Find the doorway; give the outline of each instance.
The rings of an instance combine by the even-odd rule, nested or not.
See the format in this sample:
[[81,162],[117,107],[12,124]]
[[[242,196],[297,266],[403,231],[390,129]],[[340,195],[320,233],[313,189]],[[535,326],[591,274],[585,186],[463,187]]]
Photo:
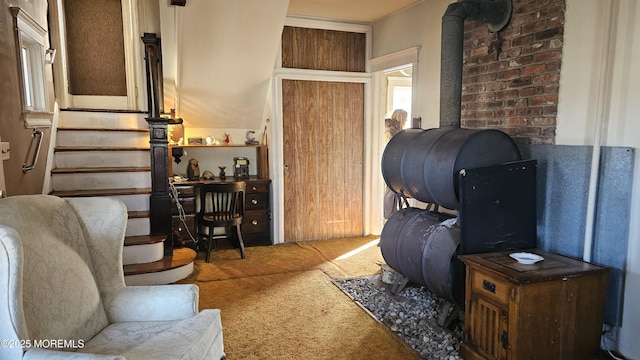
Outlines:
[[49,8],[52,46],[57,49],[57,60],[54,65],[56,95],[60,108],[132,110],[144,110],[146,98],[141,57],[141,41],[138,33],[137,12],[137,2],[130,0],[97,0],[89,2],[82,0],[49,1]]
[[[411,128],[413,124],[411,119],[412,99],[412,84],[413,64],[406,65],[383,71],[383,76],[385,88],[386,103],[384,127],[384,140],[381,151],[384,152],[386,146],[392,137],[404,129]],[[402,207],[402,202],[397,194],[389,189],[385,182],[382,194],[383,198],[383,216],[385,220],[389,218]]]

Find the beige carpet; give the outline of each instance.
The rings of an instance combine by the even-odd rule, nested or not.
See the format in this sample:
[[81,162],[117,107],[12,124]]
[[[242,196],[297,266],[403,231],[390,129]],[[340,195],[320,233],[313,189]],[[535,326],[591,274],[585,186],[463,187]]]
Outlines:
[[378,246],[378,237],[369,236],[365,237],[281,244],[272,246],[250,247],[246,248],[246,259],[241,259],[238,250],[229,249],[212,252],[210,263],[198,261],[199,272],[197,281],[212,281],[262,275],[314,269],[320,269],[333,278],[348,278],[379,273],[380,267],[384,262]]
[[354,360],[383,359],[418,359],[417,355],[382,324],[371,317],[345,294],[320,270],[302,271],[199,283],[201,301],[200,308],[221,308],[225,350],[229,360],[240,359],[344,359]]
[[247,248],[247,259],[240,259],[238,250],[223,250],[212,253],[211,263],[207,264],[200,260],[196,261],[196,271],[190,278],[183,281],[197,284],[200,289],[200,308],[221,308],[225,350],[229,360],[244,359],[343,359],[347,360],[384,359],[412,360],[420,358],[385,326],[374,319],[334,284],[333,279],[354,277],[378,273],[383,260],[375,237],[320,241]]

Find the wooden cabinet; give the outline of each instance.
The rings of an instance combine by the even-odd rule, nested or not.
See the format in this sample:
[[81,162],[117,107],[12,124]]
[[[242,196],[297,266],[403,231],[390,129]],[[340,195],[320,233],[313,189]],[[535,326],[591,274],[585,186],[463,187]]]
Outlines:
[[464,359],[590,359],[599,347],[609,269],[559,255],[535,250],[528,251],[541,255],[545,260],[532,265],[520,264],[508,255],[514,251],[460,256],[466,267],[465,333],[460,352]]
[[241,229],[245,246],[267,245],[271,245],[271,229],[270,192],[270,180],[260,179],[249,179],[246,183],[245,213]]

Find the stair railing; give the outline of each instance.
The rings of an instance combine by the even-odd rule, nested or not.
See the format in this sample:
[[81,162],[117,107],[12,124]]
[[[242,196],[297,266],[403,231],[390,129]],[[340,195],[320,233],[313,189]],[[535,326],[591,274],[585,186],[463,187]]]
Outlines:
[[148,111],[150,118],[159,118],[164,111],[163,94],[163,82],[162,59],[161,44],[160,39],[154,33],[144,33],[142,40],[145,46],[145,64],[147,83]]
[[34,127],[32,134],[32,145],[35,138],[37,138],[37,141],[31,162],[31,164],[23,163],[22,168],[23,173],[26,173],[31,170],[35,169],[39,155],[42,143],[43,137],[43,132]]

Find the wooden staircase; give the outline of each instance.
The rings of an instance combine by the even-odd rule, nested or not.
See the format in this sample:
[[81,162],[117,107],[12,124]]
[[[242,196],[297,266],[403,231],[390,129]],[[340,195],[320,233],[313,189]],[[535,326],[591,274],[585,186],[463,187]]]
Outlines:
[[149,131],[145,118],[146,114],[135,113],[87,111],[61,111],[56,137],[56,144],[54,152],[54,165],[51,173],[52,195],[67,197],[107,196],[117,198],[123,201],[127,207],[129,217],[126,230],[123,258],[126,285],[148,285],[172,283],[188,276],[193,272],[196,253],[192,249],[186,248],[175,249],[172,256],[164,256],[164,236],[150,236],[149,205],[149,198],[151,191],[151,175],[149,145]]

